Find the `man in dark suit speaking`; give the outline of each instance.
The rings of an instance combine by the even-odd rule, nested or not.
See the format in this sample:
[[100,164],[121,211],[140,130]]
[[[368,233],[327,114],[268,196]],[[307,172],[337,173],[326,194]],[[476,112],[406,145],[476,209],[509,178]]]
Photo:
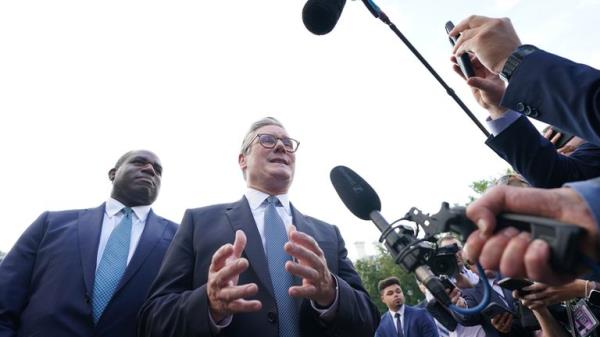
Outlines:
[[295,155],[299,143],[290,137],[280,122],[269,117],[254,123],[245,137],[239,157],[239,164],[247,183],[248,188],[243,198],[236,202],[188,210],[156,280],[152,287],[150,296],[140,312],[139,336],[222,336],[245,337],[250,335],[265,337],[373,336],[378,320],[378,313],[347,256],[343,240],[337,227],[300,213],[289,201],[288,190],[294,177]]
[[382,315],[380,324],[376,332],[375,337],[438,337],[438,328],[427,310],[409,306],[404,303],[404,295],[398,278],[392,276],[380,281],[378,285],[382,302],[390,309]]
[[176,224],[154,214],[150,206],[156,199],[161,183],[162,167],[159,159],[154,153],[147,151],[131,151],[122,156],[108,173],[113,185],[111,197],[98,208],[44,213],[25,231],[0,265],[0,337],[33,336],[65,337],[78,336],[134,337],[136,333],[136,315],[146,297],[148,289],[157,273],[166,250],[177,228]]

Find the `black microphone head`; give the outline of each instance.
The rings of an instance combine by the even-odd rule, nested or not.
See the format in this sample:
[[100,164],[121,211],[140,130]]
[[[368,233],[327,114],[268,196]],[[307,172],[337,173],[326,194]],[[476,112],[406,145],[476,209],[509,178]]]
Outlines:
[[330,178],[335,189],[341,199],[348,209],[356,216],[364,220],[370,220],[370,213],[373,211],[381,211],[381,203],[377,194],[371,186],[362,178],[350,168],[343,166],[337,166],[330,171]]
[[329,33],[336,25],[345,4],[346,0],[308,0],[303,9],[302,17],[305,27],[311,32],[317,35],[323,35]]

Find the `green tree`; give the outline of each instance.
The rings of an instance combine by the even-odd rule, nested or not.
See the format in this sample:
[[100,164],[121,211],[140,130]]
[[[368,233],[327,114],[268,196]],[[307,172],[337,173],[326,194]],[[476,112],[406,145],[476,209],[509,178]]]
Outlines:
[[415,278],[412,274],[407,273],[394,263],[393,259],[386,249],[381,246],[377,246],[378,252],[376,255],[356,261],[355,266],[367,291],[378,308],[382,313],[389,309],[381,301],[377,285],[379,281],[390,276],[394,276],[399,277],[405,297],[406,304],[412,305],[416,304],[424,298],[416,283]]
[[[466,203],[469,204],[476,200],[480,196],[485,193],[487,189],[497,184],[499,178],[489,177],[491,178],[476,180],[468,186],[477,194],[474,196],[469,196],[469,201]],[[511,168],[507,168],[504,175],[512,175],[517,173]]]

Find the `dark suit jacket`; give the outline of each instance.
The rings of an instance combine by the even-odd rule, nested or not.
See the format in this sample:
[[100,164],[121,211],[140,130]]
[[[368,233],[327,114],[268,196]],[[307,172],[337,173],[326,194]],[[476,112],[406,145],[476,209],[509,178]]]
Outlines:
[[490,137],[486,143],[501,157],[505,160],[529,182],[533,187],[552,188],[559,187],[568,182],[586,180],[600,176],[600,147],[590,143],[585,143],[580,146],[569,156],[558,154],[553,144],[543,137],[525,116],[522,116],[496,136]]
[[[278,337],[277,309],[261,239],[247,201],[244,196],[239,202],[210,206],[186,211],[181,226],[174,239],[156,280],[151,289],[150,296],[140,312],[138,336],[175,336],[182,337],[211,336],[208,302],[206,287],[209,266],[214,252],[224,244],[233,242],[235,230],[244,230],[248,240],[243,254],[249,261],[250,267],[240,275],[239,284],[257,283],[259,290],[255,298],[262,302],[262,309],[257,312],[234,315],[231,324],[220,332],[220,336],[244,337],[249,336]],[[339,305],[333,321],[329,323],[323,322],[307,300],[298,300],[301,334],[305,337],[334,336],[361,337],[372,336],[378,323],[379,313],[361,284],[359,277],[348,259],[343,239],[336,227],[302,214],[292,206],[293,220],[298,230],[314,237],[324,252],[329,269],[336,276],[339,290]]]
[[[532,333],[522,328],[519,321],[518,317],[513,316],[513,322],[511,330],[508,334],[503,334],[496,330],[491,323],[490,319],[480,314],[473,315],[465,315],[465,321],[462,323],[467,326],[481,324],[485,332],[487,337],[500,337],[504,336],[509,337],[529,337],[533,336]],[[480,279],[476,286],[472,288],[461,289],[463,297],[467,303],[468,307],[474,307],[480,303],[483,296],[483,283],[488,281],[484,279]],[[496,303],[508,309],[514,313],[516,310],[515,303],[509,290],[503,288],[504,301],[502,298],[497,292],[490,288],[490,303]]]
[[543,51],[537,51],[525,57],[512,76],[500,105],[545,122],[558,128],[574,134],[595,144],[600,146],[600,71],[585,65],[577,63]]
[[[403,332],[405,337],[438,337],[438,332],[437,327],[431,316],[425,309],[412,307],[405,304],[404,315]],[[381,321],[374,337],[398,337],[395,325],[395,319],[391,316],[390,312],[386,312],[381,317]]]
[[104,212],[104,204],[98,208],[44,213],[27,229],[0,265],[0,337],[29,336],[60,337],[80,336],[133,337],[136,333],[136,315],[159,268],[165,252],[175,233],[178,225],[150,212],[147,217],[146,224],[135,252],[115,293],[105,310],[97,326],[93,324],[90,299],[95,275],[97,252]]

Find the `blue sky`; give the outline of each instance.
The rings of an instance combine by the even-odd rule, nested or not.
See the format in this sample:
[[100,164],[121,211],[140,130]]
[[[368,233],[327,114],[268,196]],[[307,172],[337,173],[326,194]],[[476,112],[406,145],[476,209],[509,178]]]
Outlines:
[[[31,222],[43,211],[97,206],[107,198],[111,187],[106,174],[118,156],[130,149],[145,148],[155,151],[164,163],[163,189],[153,209],[160,214],[179,222],[186,208],[240,199],[245,185],[236,160],[242,137],[251,122],[269,114],[282,120],[292,136],[302,142],[297,158],[296,178],[290,193],[291,201],[303,212],[340,226],[351,254],[355,256],[354,241],[374,242],[378,236],[375,226],[353,217],[338,199],[329,181],[329,170],[340,163],[352,167],[375,187],[383,201],[383,214],[390,220],[401,216],[415,205],[427,212],[436,212],[441,202],[462,203],[472,194],[468,186],[474,180],[501,175],[508,166],[484,145],[483,136],[387,27],[373,18],[360,1],[348,1],[334,32],[320,38],[307,32],[301,22],[302,1],[105,1],[101,3],[59,0],[55,1],[5,1],[0,3],[0,147],[3,159],[0,174],[3,180],[0,204],[4,220],[0,228],[0,250],[7,251]],[[482,121],[486,115],[476,104],[461,79],[450,70],[450,47],[443,29],[446,20],[457,22],[471,14],[511,18],[523,43],[535,44],[544,49],[596,67],[600,66],[597,19],[600,1],[401,1],[384,0],[376,2]]]

